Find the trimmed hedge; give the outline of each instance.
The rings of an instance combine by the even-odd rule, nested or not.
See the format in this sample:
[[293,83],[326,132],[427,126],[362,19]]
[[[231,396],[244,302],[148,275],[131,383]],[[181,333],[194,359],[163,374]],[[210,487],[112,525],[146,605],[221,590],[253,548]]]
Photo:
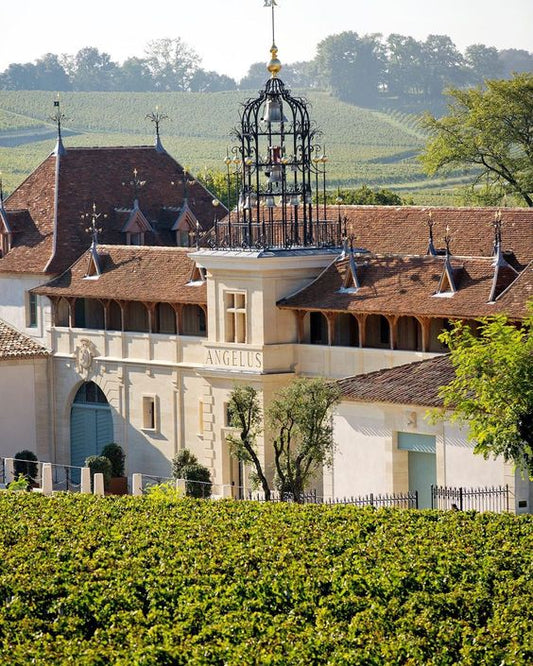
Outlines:
[[142,497],[106,497],[0,493],[0,663],[16,664],[279,664],[288,665],[451,664],[533,664],[533,517],[483,514],[281,504]]

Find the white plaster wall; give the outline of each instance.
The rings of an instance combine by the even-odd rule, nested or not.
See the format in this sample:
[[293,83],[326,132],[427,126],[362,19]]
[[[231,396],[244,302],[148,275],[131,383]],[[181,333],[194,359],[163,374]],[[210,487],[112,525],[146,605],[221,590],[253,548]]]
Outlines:
[[467,441],[466,430],[448,422],[432,424],[426,419],[428,409],[413,406],[343,401],[338,407],[334,416],[334,436],[337,447],[327,486],[334,497],[342,497],[381,492],[387,493],[404,491],[408,489],[407,452],[397,450],[397,432],[408,432],[436,435],[437,484],[442,486],[476,488],[509,485],[511,510],[519,511],[519,502],[526,503],[529,511],[531,484],[500,458],[485,459],[473,453],[473,444]]
[[333,496],[338,498],[364,495],[368,493],[392,493],[392,480],[387,472],[390,455],[388,443],[391,437],[390,430],[386,427],[382,411],[372,405],[359,406],[355,407],[352,403],[341,403],[334,416],[334,437],[336,445],[332,469],[333,483]]
[[47,359],[30,359],[24,360],[0,362],[0,455],[9,457],[24,449],[32,450],[40,460],[50,460],[47,379]]
[[507,484],[505,465],[501,458],[490,458],[486,459],[481,455],[473,454],[474,445],[467,440],[467,430],[455,424],[445,423],[444,429],[446,465],[445,485],[452,487],[472,487],[497,486]]
[[37,327],[27,328],[27,291],[48,281],[50,276],[39,275],[0,274],[0,318],[25,334],[35,339],[45,346],[49,346],[49,330],[51,318],[51,308],[49,298],[42,296],[37,297],[38,314],[37,319]]

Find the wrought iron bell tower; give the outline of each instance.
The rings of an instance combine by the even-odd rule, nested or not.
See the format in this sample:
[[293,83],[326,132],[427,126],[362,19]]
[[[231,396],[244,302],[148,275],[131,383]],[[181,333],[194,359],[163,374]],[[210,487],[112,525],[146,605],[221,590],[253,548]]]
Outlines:
[[[215,245],[220,248],[261,249],[269,248],[278,249],[320,247],[338,247],[342,245],[340,221],[328,220],[325,200],[327,159],[323,145],[318,144],[320,133],[310,119],[307,101],[302,98],[293,96],[278,76],[281,68],[274,39],[274,22],[272,19],[273,41],[271,49],[271,59],[267,66],[271,76],[256,98],[250,99],[243,104],[238,127],[231,132],[236,142],[226,157],[228,196],[237,189],[238,197],[237,205],[222,222],[217,223],[215,230]],[[320,205],[319,194],[324,199]],[[274,4],[272,0],[272,12],[274,16]]]

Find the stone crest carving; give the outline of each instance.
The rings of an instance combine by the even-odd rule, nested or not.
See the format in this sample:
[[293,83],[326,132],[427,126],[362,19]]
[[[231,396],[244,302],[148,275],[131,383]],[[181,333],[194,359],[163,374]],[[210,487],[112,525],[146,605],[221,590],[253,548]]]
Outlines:
[[93,364],[93,360],[97,353],[95,346],[89,339],[81,339],[80,344],[76,349],[77,371],[86,381],[90,375]]

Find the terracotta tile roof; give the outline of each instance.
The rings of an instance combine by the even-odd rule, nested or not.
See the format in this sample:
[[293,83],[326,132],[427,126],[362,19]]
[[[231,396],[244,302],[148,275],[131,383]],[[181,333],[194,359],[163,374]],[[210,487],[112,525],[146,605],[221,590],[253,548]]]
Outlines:
[[86,252],[66,271],[60,276],[31,291],[49,296],[64,296],[151,302],[190,303],[202,304],[207,302],[206,286],[205,282],[190,285],[195,263],[187,256],[191,249],[184,248],[107,245],[98,245],[97,252],[102,273],[98,278],[86,278],[91,256],[90,249]]
[[46,357],[51,353],[32,339],[13,328],[6,323],[0,320],[0,360],[23,359]]
[[[82,213],[89,212],[94,202],[100,214],[99,224],[102,228],[101,243],[122,244],[126,240],[121,231],[130,214],[135,196],[134,188],[130,183],[136,168],[139,180],[146,182],[138,191],[139,207],[155,230],[145,235],[145,242],[150,245],[176,245],[170,230],[178,215],[184,200],[183,169],[171,156],[152,147],[136,147],[92,148],[70,148],[60,157],[57,178],[57,232],[55,249],[53,243],[56,197],[56,155],[50,155],[5,201],[5,208],[10,222],[20,215],[13,241],[13,248],[0,262],[0,272],[45,272],[59,274],[71,265],[90,245],[90,235],[86,232],[87,222],[81,218]],[[213,195],[195,180],[187,185],[188,205],[205,231],[213,222]]]
[[[429,243],[428,216],[431,210],[433,225],[434,247],[444,250],[444,239],[447,224],[451,238],[451,253],[460,256],[492,256],[494,239],[493,221],[499,209],[494,207],[457,207],[393,206],[348,206],[326,206],[326,218],[331,221],[337,221],[340,213],[342,218],[346,215],[346,228],[348,236],[354,236],[354,247],[361,248],[376,254],[426,255]],[[520,269],[533,259],[533,208],[502,208],[502,244],[505,257],[515,268]],[[275,221],[281,219],[281,207],[272,208]],[[323,210],[321,206],[319,218],[323,218]],[[317,210],[313,207],[313,220]]]
[[505,279],[508,286],[513,280],[517,282],[516,289],[514,283],[493,303],[488,303],[494,277],[493,258],[451,257],[450,261],[457,290],[454,294],[436,295],[445,267],[445,256],[427,256],[417,257],[392,255],[388,256],[359,254],[355,256],[359,289],[343,289],[350,266],[349,258],[334,262],[313,282],[295,294],[278,302],[278,306],[299,309],[376,314],[441,316],[446,317],[470,317],[485,316],[503,312],[513,317],[522,318],[526,312],[526,291],[532,286],[525,278],[521,287],[515,272],[509,269],[499,271],[500,288]]
[[342,399],[350,401],[378,402],[435,407],[442,406],[442,401],[439,397],[438,392],[440,387],[450,382],[454,376],[454,370],[448,355],[441,355],[430,359],[342,379],[337,382],[341,391]]
[[[493,251],[493,222],[497,208],[449,207],[430,208],[419,206],[343,206],[340,213],[347,216],[347,234],[355,236],[354,245],[375,253],[386,254],[393,253],[398,254],[423,255],[427,252],[429,237],[427,222],[430,209],[432,214],[434,243],[437,248],[444,247],[445,228],[448,224],[451,238],[451,252],[458,256],[491,256]],[[517,268],[522,268],[533,259],[533,208],[503,208],[502,213],[502,246],[507,259]],[[338,215],[336,207],[329,207],[329,218],[336,219]]]

